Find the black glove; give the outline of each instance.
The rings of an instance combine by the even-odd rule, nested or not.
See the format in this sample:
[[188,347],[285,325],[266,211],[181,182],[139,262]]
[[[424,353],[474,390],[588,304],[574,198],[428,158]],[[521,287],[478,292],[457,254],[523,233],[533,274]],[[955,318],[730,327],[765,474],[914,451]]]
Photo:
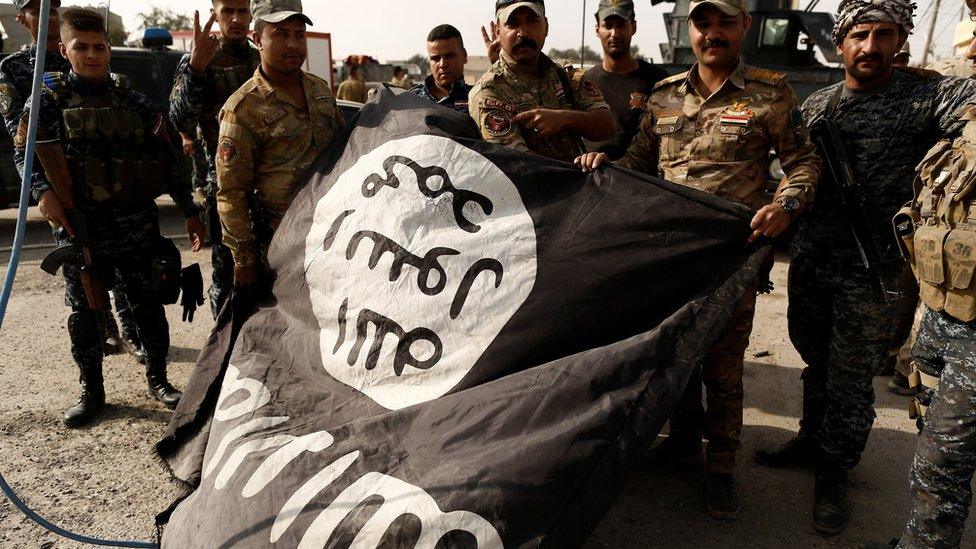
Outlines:
[[182,269],[181,275],[181,288],[182,292],[181,305],[183,309],[182,321],[192,323],[196,309],[204,304],[203,283],[202,273],[198,264],[194,264]]

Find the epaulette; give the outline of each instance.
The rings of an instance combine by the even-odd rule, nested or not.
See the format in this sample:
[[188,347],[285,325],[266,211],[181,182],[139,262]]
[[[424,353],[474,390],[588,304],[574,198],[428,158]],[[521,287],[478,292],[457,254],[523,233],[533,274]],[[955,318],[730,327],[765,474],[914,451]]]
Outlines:
[[896,66],[895,69],[900,71],[920,78],[926,80],[931,80],[944,78],[942,74],[934,70],[914,67],[902,66]]
[[786,73],[752,67],[746,67],[744,75],[744,79],[756,81],[777,87],[784,85],[787,81],[788,77]]
[[681,82],[687,79],[690,71],[686,71],[681,73],[673,75],[667,78],[663,79],[659,81],[651,88],[655,91],[663,87],[674,83]]
[[111,73],[110,77],[112,80],[114,85],[117,89],[126,90],[131,89],[131,81],[129,77],[123,74]]

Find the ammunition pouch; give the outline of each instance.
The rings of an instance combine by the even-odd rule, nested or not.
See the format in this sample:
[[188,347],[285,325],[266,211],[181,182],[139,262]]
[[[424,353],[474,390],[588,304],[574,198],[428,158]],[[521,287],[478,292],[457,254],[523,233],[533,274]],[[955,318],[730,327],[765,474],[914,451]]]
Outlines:
[[161,303],[167,305],[176,303],[179,297],[181,289],[181,274],[182,268],[180,252],[173,242],[157,234],[153,243],[152,252],[152,291],[158,296]]
[[940,141],[926,155],[918,169],[923,186],[918,190],[916,198],[908,209],[903,208],[894,218],[893,223],[903,247],[903,253],[907,253],[919,283],[921,300],[931,309],[944,312],[963,322],[976,321],[976,217],[976,201],[971,197],[976,181],[976,144],[963,138],[951,143],[947,140]]

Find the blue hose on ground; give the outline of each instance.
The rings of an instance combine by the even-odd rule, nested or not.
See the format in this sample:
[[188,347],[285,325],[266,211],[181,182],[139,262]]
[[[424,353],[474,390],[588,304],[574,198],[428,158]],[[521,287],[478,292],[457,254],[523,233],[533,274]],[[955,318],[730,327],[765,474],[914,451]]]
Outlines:
[[[51,0],[40,0],[40,17],[37,42],[37,50],[32,88],[25,163],[22,176],[17,222],[11,256],[3,287],[0,291],[0,329],[2,326],[18,267],[25,234],[31,176],[35,154],[40,89],[44,71]],[[146,549],[157,549],[157,545],[149,542],[105,540],[83,536],[61,528],[45,519],[28,507],[16,494],[1,474],[0,476],[0,489],[10,502],[36,523],[50,531],[71,540],[92,545]]]

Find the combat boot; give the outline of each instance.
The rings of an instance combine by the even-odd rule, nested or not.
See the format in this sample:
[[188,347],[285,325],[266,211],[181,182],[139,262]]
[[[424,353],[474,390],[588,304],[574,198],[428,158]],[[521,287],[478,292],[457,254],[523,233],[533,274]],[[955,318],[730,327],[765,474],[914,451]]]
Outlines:
[[141,364],[146,364],[148,359],[146,352],[137,334],[129,333],[126,331],[122,340],[122,346],[125,350],[127,352]]
[[846,471],[821,459],[817,465],[815,475],[815,500],[812,513],[814,526],[818,531],[827,534],[837,534],[843,531],[848,524],[850,509],[847,494],[847,488],[848,480]]
[[721,520],[734,520],[741,509],[733,474],[709,473],[706,496],[708,513],[711,517]]
[[81,373],[79,379],[82,391],[79,401],[73,406],[64,412],[63,423],[67,428],[77,428],[85,425],[103,408],[105,401],[104,389],[101,364],[84,367],[80,367]]
[[150,361],[146,371],[148,386],[148,390],[151,397],[160,402],[170,409],[176,408],[183,394],[174,388],[167,380],[166,367],[165,359],[160,361]]
[[656,469],[675,469],[694,466],[700,466],[702,462],[702,445],[700,436],[676,435],[672,434],[649,451],[644,461],[647,466]]
[[754,454],[755,460],[760,464],[771,467],[781,467],[796,464],[811,465],[815,463],[815,458],[820,450],[812,438],[805,435],[798,435],[784,444],[768,448],[758,448]]

